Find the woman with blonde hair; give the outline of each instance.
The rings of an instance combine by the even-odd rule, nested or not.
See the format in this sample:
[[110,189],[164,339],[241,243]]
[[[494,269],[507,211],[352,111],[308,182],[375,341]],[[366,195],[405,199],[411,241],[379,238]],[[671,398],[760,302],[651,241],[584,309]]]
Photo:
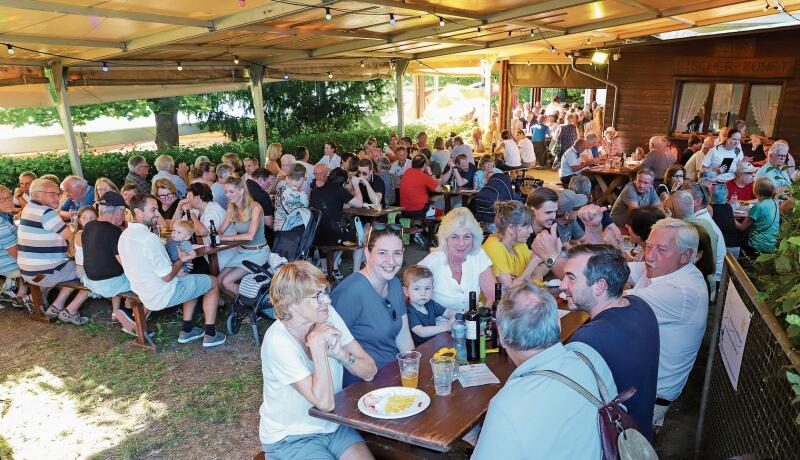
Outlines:
[[355,338],[341,316],[332,308],[328,285],[321,271],[306,261],[295,261],[282,266],[273,277],[270,289],[270,299],[275,308],[277,319],[265,333],[261,353],[263,384],[263,402],[260,408],[259,439],[268,458],[372,458],[360,435],[352,428],[310,416],[308,412],[313,407],[329,413],[334,407],[334,395],[342,390],[344,369],[363,380],[371,381],[377,371],[376,364]]
[[158,202],[158,210],[160,215],[159,220],[159,225],[167,225],[167,222],[172,220],[178,207],[179,201],[176,188],[173,182],[165,177],[157,180],[153,183],[151,192]]
[[280,162],[280,158],[282,154],[282,145],[279,143],[272,143],[267,147],[266,153],[267,163],[265,164],[265,168],[277,177],[281,173]]
[[119,193],[119,189],[118,188],[113,181],[106,177],[99,177],[96,181],[94,185],[95,197],[95,202],[99,201],[106,192],[113,191]]
[[547,273],[546,267],[537,273],[537,269],[545,262],[533,253],[527,245],[527,241],[533,232],[532,223],[532,210],[520,202],[511,200],[497,202],[494,207],[496,232],[488,237],[482,246],[492,263],[492,272],[505,289],[531,281],[541,283],[543,275]]
[[434,284],[433,299],[446,308],[464,312],[468,306],[469,292],[482,292],[487,304],[494,302],[494,291],[495,277],[492,271],[492,261],[481,246],[483,235],[481,228],[471,212],[466,208],[457,208],[452,210],[443,217],[437,236],[439,243],[438,249],[426,256],[419,264],[427,267],[434,273]]
[[[263,210],[259,204],[252,199],[243,181],[236,176],[229,176],[224,183],[225,194],[228,200],[227,212],[224,220],[217,229],[223,242],[237,242],[242,243],[238,248],[238,252],[229,260],[218,277],[221,288],[231,296],[236,296],[238,292],[238,283],[249,271],[245,268],[243,261],[247,260],[258,265],[264,265],[268,259],[269,251],[264,232],[263,217]],[[230,226],[236,231],[232,234],[225,234]]]

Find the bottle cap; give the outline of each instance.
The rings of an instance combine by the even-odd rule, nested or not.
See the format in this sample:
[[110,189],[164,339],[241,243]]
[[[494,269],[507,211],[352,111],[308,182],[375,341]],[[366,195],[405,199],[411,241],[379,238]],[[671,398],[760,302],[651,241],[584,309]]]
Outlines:
[[455,314],[455,319],[458,320],[463,320],[463,313],[459,312]]

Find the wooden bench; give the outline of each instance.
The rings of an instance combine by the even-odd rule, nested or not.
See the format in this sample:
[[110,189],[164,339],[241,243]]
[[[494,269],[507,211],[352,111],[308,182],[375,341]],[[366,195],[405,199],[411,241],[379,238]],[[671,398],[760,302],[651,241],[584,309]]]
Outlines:
[[412,235],[420,231],[412,227],[415,225],[419,225],[422,229],[422,233],[427,239],[427,249],[431,248],[434,239],[442,220],[442,217],[413,217],[406,214],[401,214],[400,218],[404,218],[409,219],[411,227],[404,229],[408,235]]
[[[136,331],[136,339],[134,339],[132,345],[138,348],[142,348],[152,352],[158,352],[159,348],[147,333],[147,324],[146,311],[144,306],[137,295],[133,291],[119,294],[123,299],[128,301],[133,311]],[[28,282],[34,306],[32,320],[48,324],[53,321],[45,315],[43,311],[44,299],[41,288],[37,285]],[[52,289],[65,287],[85,291],[91,291],[77,280],[57,284]]]
[[[362,245],[353,244],[351,245],[316,245],[312,248],[317,250],[326,257],[326,261],[327,273],[326,278],[331,285],[338,283],[333,274],[335,266],[335,260],[334,260],[336,252],[343,251],[354,252],[355,250],[362,249]],[[359,270],[361,267],[354,267],[354,272]]]

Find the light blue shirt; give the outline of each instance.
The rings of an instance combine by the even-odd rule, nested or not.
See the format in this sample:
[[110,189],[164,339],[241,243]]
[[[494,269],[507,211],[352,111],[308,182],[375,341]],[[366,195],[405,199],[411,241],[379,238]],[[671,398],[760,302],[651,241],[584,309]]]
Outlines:
[[755,178],[766,177],[770,178],[775,186],[787,187],[791,187],[792,181],[788,171],[788,166],[776,167],[769,163],[765,163],[756,173]]
[[577,173],[573,169],[573,167],[581,164],[580,155],[572,146],[563,153],[561,160],[560,177],[568,177]]
[[151,183],[153,184],[159,179],[165,178],[172,182],[175,186],[178,192],[179,198],[185,197],[187,192],[187,187],[185,183],[181,177],[177,175],[162,170],[152,177]]
[[213,199],[213,201],[220,205],[222,208],[226,210],[228,206],[228,200],[225,194],[224,186],[220,182],[216,182],[209,188],[211,188]]
[[601,356],[591,347],[582,343],[572,343],[565,345],[558,343],[523,362],[511,375],[499,393],[492,398],[472,459],[546,459],[550,460],[601,459],[602,455],[597,408],[573,389],[550,377],[535,375],[519,376],[532,370],[551,370],[569,377],[599,398],[599,392],[595,378],[589,367],[572,351],[579,351],[591,361],[612,398],[618,394],[611,371]]

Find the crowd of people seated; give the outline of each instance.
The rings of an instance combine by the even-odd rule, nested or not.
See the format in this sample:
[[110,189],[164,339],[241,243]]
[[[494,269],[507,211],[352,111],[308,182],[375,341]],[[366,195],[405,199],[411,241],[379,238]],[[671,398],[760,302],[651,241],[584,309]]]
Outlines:
[[[371,137],[357,153],[342,152],[331,140],[313,165],[304,146],[287,153],[279,143],[268,146],[265,166],[258,159],[226,154],[217,166],[202,156],[191,166],[163,155],[154,160],[155,176],[143,156],[130,157],[124,185],[100,177],[92,186],[76,175],[60,180],[23,171],[15,190],[0,186],[0,273],[4,278],[3,295],[21,307],[32,308],[28,287],[36,284],[46,295],[45,315],[79,326],[89,321],[79,310],[91,293],[111,300],[113,315],[126,333],[135,334],[134,313],[120,295],[132,290],[152,312],[180,305],[183,319],[177,341],[182,344],[202,340],[204,348],[222,345],[227,337],[214,326],[219,308],[238,293],[238,283],[249,272],[244,262],[267,263],[272,236],[294,229],[293,211],[309,206],[322,214],[314,243],[323,247],[355,242],[353,272],[345,276],[340,269],[341,251],[335,255],[334,271],[327,277],[319,260],[291,261],[276,272],[269,293],[278,318],[265,333],[261,355],[264,382],[259,435],[268,458],[333,457],[370,458],[359,432],[308,416],[309,407],[332,411],[334,394],[355,381],[372,379],[377,370],[436,334],[448,331],[456,314],[465,312],[471,291],[487,304],[495,302],[495,283],[503,286],[498,316],[499,337],[517,368],[491,403],[474,454],[474,458],[584,457],[601,449],[596,409],[572,389],[532,372],[542,370],[558,371],[597,395],[598,383],[587,362],[612,394],[635,386],[636,392],[625,406],[650,442],[685,385],[704,336],[709,302],[716,293],[726,251],[751,258],[775,248],[782,211],[792,208],[792,184],[798,177],[786,141],[742,147],[746,126],[736,123],[717,138],[692,136],[681,157],[664,136],[652,137],[641,165],[608,208],[595,203],[591,180],[580,172],[599,158],[623,155],[614,128],[603,129],[603,107],[565,109],[556,98],[549,106],[526,106],[513,121],[511,130],[483,132],[476,128],[469,137],[429,138],[423,131],[413,138],[393,135],[384,147]],[[405,259],[406,226],[378,220],[362,228],[346,215],[346,206],[380,208],[399,205],[407,218],[439,220],[435,248],[411,265]],[[521,192],[511,181],[514,167],[550,166],[559,163],[560,183]],[[556,308],[559,300],[592,318],[562,345]],[[208,260],[197,255],[190,242],[209,245],[212,226],[223,241],[238,244],[218,254],[219,275],[211,275]],[[448,186],[476,191],[472,200],[445,213],[439,194]],[[557,441],[566,426],[575,439],[569,446]],[[89,290],[77,290],[60,284],[79,279]],[[194,325],[198,302],[202,309],[203,328]]]

